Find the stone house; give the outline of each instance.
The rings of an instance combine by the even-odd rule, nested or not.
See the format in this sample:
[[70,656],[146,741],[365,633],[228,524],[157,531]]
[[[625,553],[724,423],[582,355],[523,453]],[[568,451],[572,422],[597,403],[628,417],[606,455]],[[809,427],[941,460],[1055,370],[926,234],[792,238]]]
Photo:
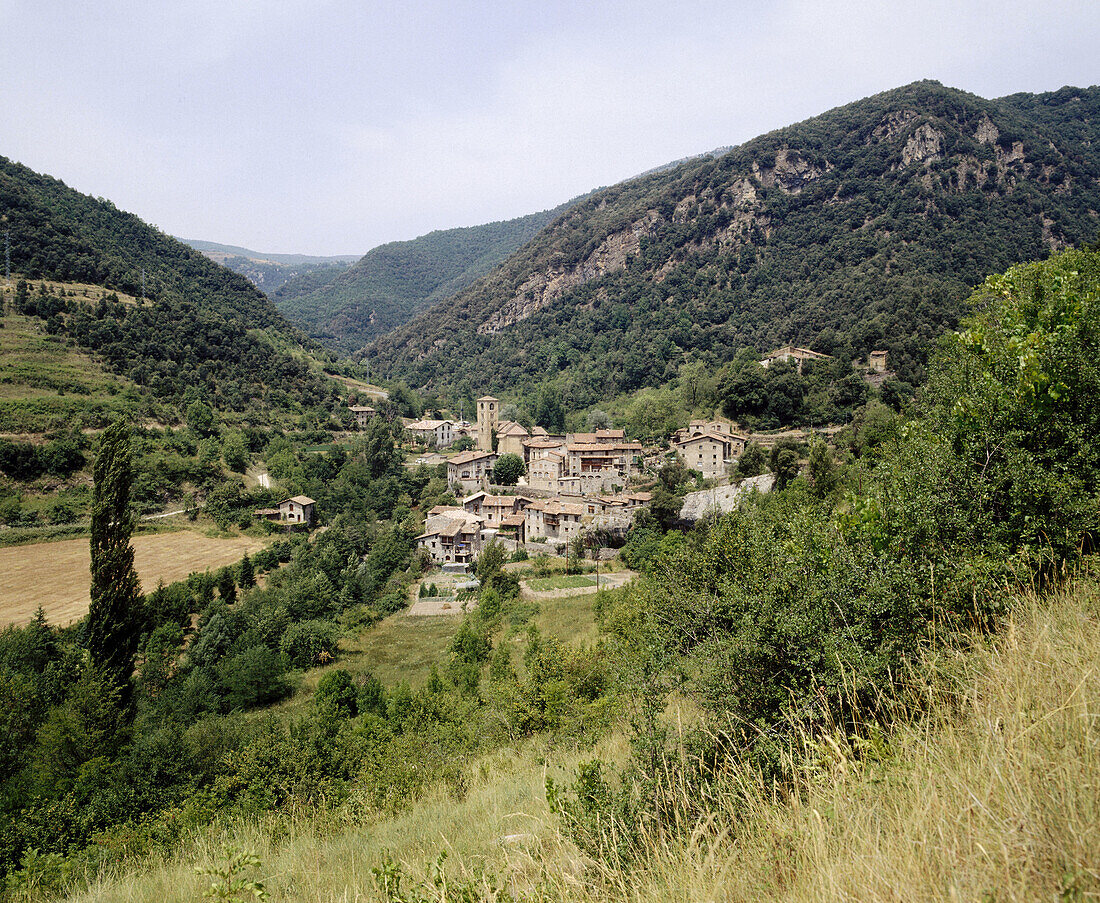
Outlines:
[[315,501],[305,496],[296,496],[280,502],[278,506],[280,521],[289,524],[303,524],[310,527],[315,521]]
[[715,479],[726,475],[728,466],[733,463],[743,450],[747,440],[742,436],[724,435],[712,432],[707,432],[676,443],[677,451],[687,467],[701,472],[705,479]]
[[494,464],[499,456],[495,452],[469,451],[460,453],[449,459],[447,464],[448,482],[453,485],[460,486],[465,490],[472,491],[480,488],[481,484],[489,479]]
[[566,445],[568,473],[575,476],[598,472],[611,472],[620,477],[628,476],[633,472],[635,458],[640,458],[643,449],[639,442],[628,442],[624,440],[587,442],[577,440],[577,435],[586,438],[589,434],[575,434]]
[[451,445],[454,440],[451,420],[429,420],[425,419],[408,424],[405,429],[414,439],[425,442],[427,445],[439,448],[445,448]]
[[735,432],[731,423],[723,420],[709,420],[694,419],[689,422],[688,427],[679,429],[674,432],[671,440],[672,444],[676,444],[689,438],[707,433],[715,433],[728,436],[737,436],[747,441],[747,437]]
[[526,515],[521,511],[521,512],[507,516],[503,519],[499,528],[499,536],[504,539],[510,540],[519,545],[525,544],[527,540],[526,531]]
[[545,436],[534,436],[522,442],[524,463],[530,468],[532,462],[550,453],[560,454],[564,460],[566,444],[565,438]]
[[532,500],[524,496],[500,496],[492,495],[484,491],[480,491],[463,500],[462,507],[466,512],[480,518],[486,528],[499,528],[507,517],[521,512],[526,505],[530,504]]
[[527,483],[530,487],[540,489],[552,491],[558,489],[560,481],[566,472],[565,455],[556,451],[547,451],[539,457],[532,460],[528,466]]
[[568,502],[555,498],[534,501],[524,509],[526,534],[526,542],[541,538],[551,542],[567,542],[579,533],[583,528],[583,519],[586,513],[584,504],[579,502]]
[[760,359],[760,364],[765,367],[777,361],[789,362],[793,360],[797,362],[798,374],[802,373],[804,361],[816,361],[831,360],[831,356],[816,352],[809,349],[797,347],[789,344],[770,352]]
[[482,548],[482,524],[480,518],[470,514],[462,509],[453,507],[445,508],[437,506],[426,520],[424,532],[417,537],[417,547],[427,549],[434,562],[441,565],[450,564],[467,564],[477,557]]
[[358,428],[362,429],[367,427],[371,419],[376,413],[373,407],[362,405],[350,405],[349,410]]

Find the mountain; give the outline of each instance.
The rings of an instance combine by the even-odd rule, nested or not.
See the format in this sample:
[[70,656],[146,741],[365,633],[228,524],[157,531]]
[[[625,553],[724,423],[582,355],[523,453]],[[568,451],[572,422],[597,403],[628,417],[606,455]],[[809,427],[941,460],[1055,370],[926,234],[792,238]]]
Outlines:
[[338,256],[316,256],[296,254],[276,254],[254,251],[241,247],[197,240],[180,239],[184,243],[201,252],[210,259],[246,277],[256,286],[269,295],[293,278],[318,271],[332,278],[350,264],[359,259],[356,255]]
[[1100,88],[1064,88],[1054,93],[987,100],[929,80],[873,96],[755,139],[713,159],[708,155],[595,192],[579,201],[491,274],[360,351],[376,373],[454,394],[498,392],[552,379],[576,409],[624,391],[665,382],[690,358],[718,365],[749,345],[762,352],[791,341],[845,359],[883,348],[901,378],[920,382],[929,342],[956,323],[971,287],[988,273],[1096,237],[1100,222]]
[[385,244],[373,249],[345,272],[315,271],[291,280],[273,295],[277,307],[291,321],[335,351],[350,353],[443,299],[453,296],[509,257],[568,207],[570,202],[552,210],[531,214],[517,219],[473,227],[434,231],[416,239]]
[[[107,201],[83,195],[55,179],[0,156],[0,208],[4,229],[10,236],[10,263],[14,279],[41,280],[38,293],[20,287],[13,302],[18,312],[43,318],[50,333],[67,337],[158,399],[174,402],[197,396],[222,409],[325,405],[331,397],[331,387],[312,370],[302,344],[304,339],[278,312],[267,297],[242,276],[235,274]],[[77,298],[67,289],[51,290],[43,283],[50,280],[64,284],[81,283],[100,289]]]

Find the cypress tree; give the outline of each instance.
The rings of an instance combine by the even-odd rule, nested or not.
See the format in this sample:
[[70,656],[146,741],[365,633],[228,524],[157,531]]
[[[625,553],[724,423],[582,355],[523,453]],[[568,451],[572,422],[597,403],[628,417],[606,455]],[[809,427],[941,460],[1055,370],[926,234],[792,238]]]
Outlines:
[[130,494],[132,479],[130,430],[120,419],[103,433],[93,472],[94,478],[91,524],[91,602],[86,631],[86,643],[94,663],[120,691],[124,699],[128,699],[134,658],[139,638],[143,600],[134,563],[134,551],[130,543],[134,525],[130,507]]

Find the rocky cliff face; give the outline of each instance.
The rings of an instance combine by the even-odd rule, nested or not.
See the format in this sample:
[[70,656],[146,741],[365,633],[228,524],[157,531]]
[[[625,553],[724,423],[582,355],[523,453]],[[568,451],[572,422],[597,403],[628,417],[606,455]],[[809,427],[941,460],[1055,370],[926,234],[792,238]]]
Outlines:
[[[982,274],[1095,235],[1100,207],[1100,92],[1093,89],[1040,102],[1027,95],[991,102],[931,83],[920,83],[850,105],[750,142],[718,158],[695,160],[596,193],[560,218],[500,268],[453,299],[364,350],[380,367],[418,383],[447,384],[461,371],[471,376],[522,370],[543,378],[563,363],[584,369],[603,335],[617,335],[605,358],[646,346],[650,358],[705,349],[719,356],[732,354],[739,343],[797,340],[807,345],[837,322],[850,334],[895,346],[895,358],[916,360],[914,347],[951,322],[951,306]],[[574,339],[582,321],[596,334]],[[808,311],[832,304],[836,314]],[[654,343],[665,341],[673,351],[658,351]],[[915,304],[913,316],[899,309]]]

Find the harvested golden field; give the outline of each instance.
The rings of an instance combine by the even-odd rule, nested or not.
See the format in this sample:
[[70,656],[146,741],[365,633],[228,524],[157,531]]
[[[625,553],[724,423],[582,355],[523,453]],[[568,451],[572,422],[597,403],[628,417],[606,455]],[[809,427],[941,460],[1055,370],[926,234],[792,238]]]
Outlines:
[[[39,605],[43,607],[50,624],[65,625],[86,614],[89,603],[90,566],[89,539],[83,538],[57,542],[0,548],[0,625],[28,623]],[[265,546],[265,540],[252,537],[211,538],[190,530],[134,537],[135,563],[144,591],[151,592],[162,578],[167,583],[183,579],[193,572],[216,568],[239,561],[246,552],[250,554]]]

